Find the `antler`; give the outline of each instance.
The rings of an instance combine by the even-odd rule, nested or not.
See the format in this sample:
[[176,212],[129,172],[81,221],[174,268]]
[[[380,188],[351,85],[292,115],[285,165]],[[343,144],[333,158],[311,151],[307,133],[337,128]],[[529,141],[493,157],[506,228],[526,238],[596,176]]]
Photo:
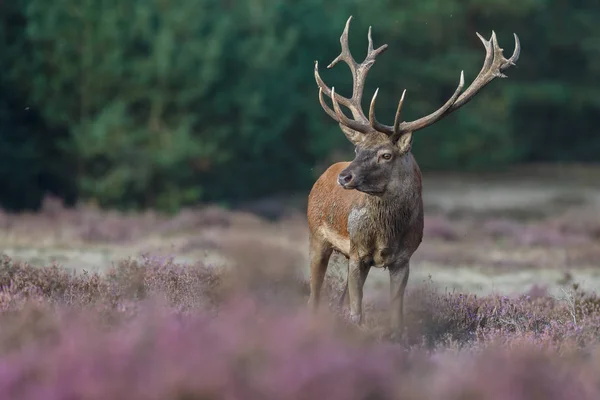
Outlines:
[[[351,15],[347,21],[343,32],[340,38],[341,48],[341,52],[339,56],[334,59],[332,63],[327,66],[328,69],[333,67],[340,61],[344,61],[349,67],[351,71],[353,79],[353,93],[350,99],[335,93],[335,88],[330,89],[323,81],[320,76],[318,70],[318,61],[315,61],[315,68],[314,73],[316,81],[319,87],[319,101],[325,111],[337,122],[359,132],[366,133],[372,132],[372,128],[367,118],[362,111],[361,103],[364,87],[365,79],[377,56],[387,49],[387,43],[374,50],[371,32],[371,27],[369,27],[368,36],[368,51],[365,59],[360,65],[356,62],[350,52],[348,42],[348,36],[349,28],[352,17]],[[340,109],[339,103],[347,107],[352,112],[354,120],[347,117]],[[332,99],[334,111],[325,103],[323,96],[323,92]]]
[[486,56],[482,67],[478,75],[469,87],[459,96],[464,84],[464,73],[461,72],[460,82],[452,97],[438,110],[426,116],[411,122],[400,122],[399,119],[405,92],[403,94],[398,107],[395,119],[394,126],[389,126],[381,124],[376,120],[375,116],[374,107],[377,95],[377,90],[371,102],[370,113],[370,123],[378,131],[391,135],[392,139],[396,140],[405,133],[412,132],[425,128],[444,118],[467,103],[481,90],[494,79],[499,77],[504,78],[508,77],[502,72],[510,67],[515,66],[520,54],[520,44],[518,36],[514,33],[515,43],[515,48],[511,57],[507,60],[503,54],[503,49],[498,46],[496,35],[492,30],[491,40],[485,40],[478,32],[477,35],[485,46],[486,52]]
[[[344,61],[351,69],[353,80],[353,93],[350,99],[335,93],[334,87],[330,89],[322,80],[318,71],[318,62],[315,62],[315,78],[319,88],[319,101],[326,113],[339,123],[342,128],[346,127],[361,133],[381,132],[390,136],[393,141],[398,140],[403,134],[420,130],[437,122],[467,103],[484,87],[497,77],[507,78],[502,72],[515,64],[520,54],[520,43],[518,37],[515,33],[515,48],[511,57],[507,60],[503,54],[503,49],[498,46],[494,30],[489,41],[484,39],[478,32],[477,35],[484,44],[486,51],[486,56],[482,67],[478,75],[469,87],[461,94],[464,84],[464,74],[461,70],[459,84],[454,93],[443,106],[431,114],[411,122],[400,122],[400,115],[405,96],[406,90],[403,91],[397,110],[393,126],[381,124],[376,118],[374,109],[379,88],[376,90],[371,101],[368,119],[363,113],[361,103],[365,79],[377,56],[388,48],[386,44],[374,50],[371,34],[371,26],[368,33],[368,53],[362,64],[357,64],[350,52],[348,44],[348,34],[351,17],[350,15],[340,39],[342,49],[340,55],[326,68],[332,68],[340,61]],[[350,109],[353,115],[353,120],[347,117],[340,108],[340,103]],[[333,110],[324,102],[323,93],[332,99]]]

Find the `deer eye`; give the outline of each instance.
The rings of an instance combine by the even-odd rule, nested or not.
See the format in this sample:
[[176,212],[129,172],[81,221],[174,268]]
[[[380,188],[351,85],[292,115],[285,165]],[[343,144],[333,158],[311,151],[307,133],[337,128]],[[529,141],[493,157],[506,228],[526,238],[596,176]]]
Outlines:
[[392,158],[392,154],[390,153],[383,153],[381,156],[382,158],[386,160],[390,160]]

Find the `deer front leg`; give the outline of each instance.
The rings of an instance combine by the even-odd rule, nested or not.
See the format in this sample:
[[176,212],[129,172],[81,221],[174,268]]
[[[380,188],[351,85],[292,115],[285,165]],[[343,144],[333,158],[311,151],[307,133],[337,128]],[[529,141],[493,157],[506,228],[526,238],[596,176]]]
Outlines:
[[362,324],[362,309],[363,289],[370,267],[363,262],[356,256],[350,256],[347,280],[348,294],[350,306],[350,319],[352,323],[358,324]]
[[333,250],[330,244],[326,242],[321,238],[311,234],[310,241],[309,255],[310,261],[310,295],[308,303],[310,310],[314,312],[319,308],[321,290],[327,269],[329,260]]
[[389,267],[390,281],[390,307],[391,337],[394,340],[399,339],[402,335],[404,327],[404,295],[409,276],[409,260],[404,260]]

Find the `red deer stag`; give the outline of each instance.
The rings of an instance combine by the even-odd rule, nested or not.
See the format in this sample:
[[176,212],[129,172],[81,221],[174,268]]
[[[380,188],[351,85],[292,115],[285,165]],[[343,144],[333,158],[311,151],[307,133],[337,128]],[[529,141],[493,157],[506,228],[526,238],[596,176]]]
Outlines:
[[[319,74],[317,61],[313,72],[319,89],[319,101],[326,113],[337,122],[348,140],[355,145],[355,159],[351,162],[338,162],[329,167],[316,181],[309,195],[307,214],[310,232],[310,291],[309,308],[318,309],[321,290],[330,257],[334,249],[349,259],[347,279],[342,301],[348,296],[351,322],[361,325],[363,286],[371,267],[388,267],[390,279],[390,314],[392,337],[401,337],[403,326],[403,299],[409,275],[409,260],[421,243],[423,234],[423,208],[421,175],[419,167],[411,152],[412,136],[414,132],[427,127],[444,118],[470,101],[480,90],[497,77],[506,77],[502,72],[516,63],[520,53],[520,44],[516,33],[514,53],[509,59],[505,58],[493,31],[489,41],[477,34],[485,46],[486,56],[481,70],[471,85],[461,94],[464,84],[464,76],[462,72],[458,86],[449,100],[435,112],[411,122],[401,121],[400,116],[406,90],[401,95],[393,126],[383,125],[375,117],[376,90],[371,101],[368,118],[363,112],[361,102],[365,79],[377,56],[387,49],[387,44],[374,50],[370,27],[368,34],[368,52],[364,61],[359,65],[350,53],[348,42],[348,33],[352,16],[350,16],[340,37],[341,53],[327,68],[333,67],[342,60],[350,67],[353,79],[352,98],[343,97],[325,84]],[[348,107],[354,119],[346,117],[339,104]],[[325,103],[323,93],[332,100],[333,110]]]

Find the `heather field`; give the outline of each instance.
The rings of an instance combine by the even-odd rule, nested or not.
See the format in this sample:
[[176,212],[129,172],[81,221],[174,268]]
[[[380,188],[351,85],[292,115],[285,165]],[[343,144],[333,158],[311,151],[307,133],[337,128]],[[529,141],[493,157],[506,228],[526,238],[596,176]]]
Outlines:
[[167,216],[151,212],[136,214],[100,211],[88,205],[66,210],[57,200],[48,198],[39,214],[0,214],[0,399],[6,399],[426,399],[600,399],[600,297],[595,292],[600,286],[600,190],[596,186],[598,171],[554,168],[491,176],[425,176],[424,191],[426,214],[424,242],[413,258],[407,293],[407,327],[402,343],[387,340],[387,272],[373,270],[367,279],[365,324],[359,328],[346,323],[345,310],[336,307],[344,277],[340,256],[332,260],[325,290],[327,300],[319,316],[307,315],[307,229],[302,208],[304,197],[242,205],[235,212],[209,205]]

